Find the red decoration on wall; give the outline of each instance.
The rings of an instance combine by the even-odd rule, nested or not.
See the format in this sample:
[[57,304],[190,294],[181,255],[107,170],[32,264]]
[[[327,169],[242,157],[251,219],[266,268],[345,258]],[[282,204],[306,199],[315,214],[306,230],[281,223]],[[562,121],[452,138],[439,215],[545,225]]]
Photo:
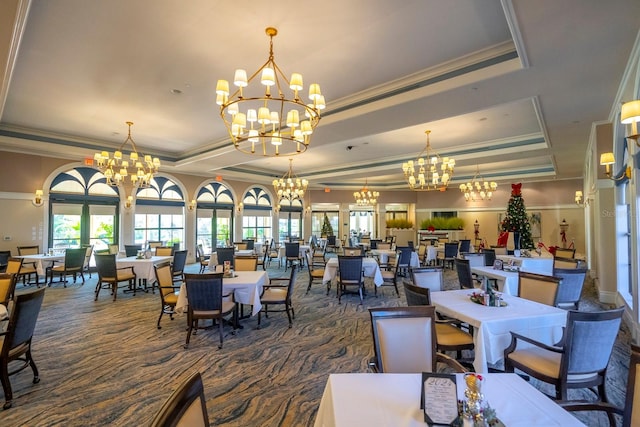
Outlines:
[[512,189],[512,196],[520,196],[521,194],[521,190],[522,184],[520,183],[516,184],[513,184],[511,185]]

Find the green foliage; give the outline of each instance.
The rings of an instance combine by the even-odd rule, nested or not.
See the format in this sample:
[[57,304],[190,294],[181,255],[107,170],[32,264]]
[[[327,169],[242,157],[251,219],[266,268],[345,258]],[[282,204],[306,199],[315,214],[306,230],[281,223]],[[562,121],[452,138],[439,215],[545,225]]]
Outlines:
[[326,213],[324,215],[323,223],[321,231],[321,234],[324,235],[329,236],[334,235],[334,232],[332,226],[328,217]]
[[421,222],[420,227],[421,229],[426,230],[432,227],[437,230],[459,230],[464,228],[464,219],[457,217],[436,217],[434,218],[426,219]]
[[405,229],[409,229],[413,227],[413,222],[410,221],[406,219],[390,219],[386,220],[386,228]]

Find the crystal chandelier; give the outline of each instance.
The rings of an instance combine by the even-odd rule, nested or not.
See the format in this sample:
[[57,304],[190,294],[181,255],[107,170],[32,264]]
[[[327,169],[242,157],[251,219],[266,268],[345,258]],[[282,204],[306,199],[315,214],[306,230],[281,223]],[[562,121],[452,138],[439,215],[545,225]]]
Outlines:
[[430,130],[425,131],[427,137],[426,148],[420,153],[416,161],[411,160],[402,164],[404,175],[410,188],[415,191],[424,190],[426,191],[437,190],[445,191],[452,177],[455,165],[455,159],[447,157],[442,158],[436,153],[431,151],[429,138]]
[[279,200],[284,199],[291,201],[297,199],[303,199],[309,182],[305,179],[300,179],[293,173],[292,164],[293,159],[289,159],[289,170],[282,178],[273,180],[272,184]]
[[478,166],[475,174],[470,182],[461,184],[459,188],[464,195],[466,201],[487,200],[491,200],[492,194],[497,188],[497,183],[492,181],[491,182],[485,181],[483,177],[480,175]]
[[357,205],[362,206],[368,206],[375,205],[379,196],[379,192],[369,190],[367,184],[368,184],[368,180],[365,181],[365,186],[359,191],[354,192],[353,194]]
[[[300,98],[299,92],[303,90],[303,79],[300,73],[292,73],[289,80],[275,62],[273,52],[273,37],[277,35],[277,29],[268,26],[265,31],[270,39],[269,57],[265,63],[247,79],[247,72],[242,69],[236,69],[233,82],[237,89],[230,95],[228,80],[218,80],[216,88],[216,102],[220,107],[220,113],[236,149],[245,153],[270,157],[282,155],[288,156],[305,152],[310,142],[310,137],[320,120],[320,112],[326,105],[318,83],[309,84],[308,96],[311,102],[306,104]],[[261,85],[253,84],[259,74]]]
[[[107,184],[115,186],[121,183],[125,183],[128,176],[131,183],[141,188],[148,187],[155,174],[158,170],[160,166],[160,162],[159,158],[153,158],[149,155],[139,154],[136,146],[131,136],[131,127],[134,123],[127,120],[128,130],[128,135],[126,139],[118,149],[111,155],[106,151],[99,152],[95,153],[94,158],[99,169],[106,177]],[[124,160],[122,150],[127,143],[131,144],[132,150],[129,155],[129,160]]]

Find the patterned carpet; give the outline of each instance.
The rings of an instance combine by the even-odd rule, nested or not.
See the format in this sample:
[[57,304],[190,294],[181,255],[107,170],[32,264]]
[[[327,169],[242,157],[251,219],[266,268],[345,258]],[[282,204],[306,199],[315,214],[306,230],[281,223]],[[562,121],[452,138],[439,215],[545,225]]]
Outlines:
[[[404,296],[397,298],[392,288],[379,289],[377,299],[369,282],[364,306],[359,306],[358,296],[348,295],[339,306],[334,290],[327,296],[324,286],[314,284],[310,293],[306,294],[308,276],[306,271],[299,273],[293,298],[296,315],[293,328],[288,329],[286,313],[275,313],[264,319],[262,329],[256,329],[257,316],[243,321],[244,328],[235,335],[226,334],[223,350],[217,347],[217,330],[200,331],[192,338],[189,350],[182,348],[185,338],[185,316],[178,315],[173,321],[164,316],[161,331],[155,327],[161,301],[157,294],[119,294],[115,303],[107,293],[102,293],[98,302],[93,301],[96,274],[83,286],[70,284],[66,289],[57,284],[47,290],[34,337],[33,352],[41,377],[40,384],[32,384],[31,370],[26,370],[11,377],[14,395],[13,408],[0,412],[0,426],[28,426],[147,425],[174,388],[196,370],[202,372],[211,425],[240,426],[312,426],[329,373],[367,372],[367,361],[373,355],[368,307],[405,305]],[[629,332],[623,327],[612,359],[608,384],[612,403],[621,404],[624,398],[629,352]],[[583,309],[596,309],[593,289],[585,289]],[[446,288],[458,288],[454,272],[446,271]],[[274,264],[269,270],[270,278],[289,275]],[[600,425],[602,418],[580,415],[586,425]],[[197,273],[197,265],[192,265],[187,270]],[[571,397],[579,398],[584,395],[576,391]]]

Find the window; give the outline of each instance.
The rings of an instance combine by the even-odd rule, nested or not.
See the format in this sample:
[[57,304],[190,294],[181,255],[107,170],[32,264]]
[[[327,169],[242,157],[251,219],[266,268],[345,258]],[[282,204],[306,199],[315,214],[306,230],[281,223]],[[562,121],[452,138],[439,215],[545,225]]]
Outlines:
[[84,167],[78,167],[59,174],[54,178],[49,191],[51,206],[49,225],[49,246],[53,248],[77,248],[83,245],[93,245],[94,251],[107,249],[109,244],[116,243],[116,238],[118,234],[118,216],[119,196],[117,188],[106,184],[106,179],[102,173],[92,168]]
[[196,237],[197,244],[202,244],[206,254],[216,250],[213,248],[227,246],[231,241],[231,231],[233,228],[233,220],[234,202],[232,193],[224,184],[217,182],[211,182],[200,189],[197,196]]
[[243,224],[242,239],[253,239],[259,242],[264,242],[265,239],[271,239],[272,233],[272,215],[270,198],[267,192],[259,187],[255,187],[247,191],[244,196],[243,201],[244,210],[242,220]]
[[136,212],[134,222],[134,243],[146,246],[148,241],[162,241],[164,245],[171,246],[175,244],[179,244],[184,241],[184,200],[181,189],[171,180],[165,177],[155,177],[148,188],[139,188],[136,193]]
[[303,208],[301,200],[295,199],[291,201],[284,199],[280,200],[281,207],[278,216],[278,232],[279,242],[290,238],[295,239],[303,239],[302,220],[302,212]]

